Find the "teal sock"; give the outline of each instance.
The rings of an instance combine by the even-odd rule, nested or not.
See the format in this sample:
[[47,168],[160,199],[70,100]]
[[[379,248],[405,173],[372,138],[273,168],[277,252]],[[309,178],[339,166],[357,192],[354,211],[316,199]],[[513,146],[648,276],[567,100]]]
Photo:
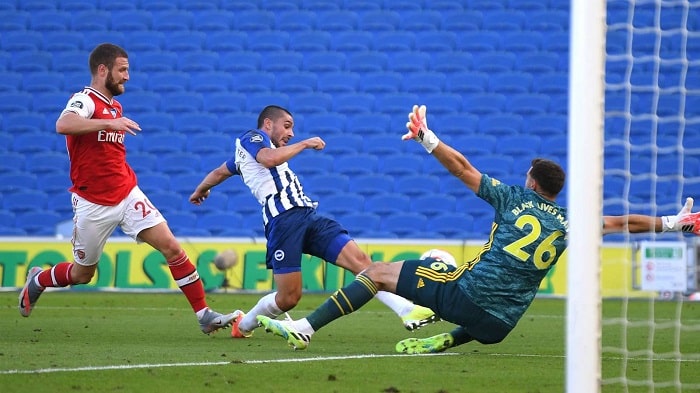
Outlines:
[[467,343],[474,340],[467,332],[463,327],[458,326],[450,332],[453,338],[453,343],[452,347]]
[[354,281],[345,287],[338,290],[328,299],[308,316],[307,319],[314,331],[318,331],[322,327],[334,320],[342,316],[353,312],[371,300],[377,292],[376,284],[368,277],[363,274],[359,274]]

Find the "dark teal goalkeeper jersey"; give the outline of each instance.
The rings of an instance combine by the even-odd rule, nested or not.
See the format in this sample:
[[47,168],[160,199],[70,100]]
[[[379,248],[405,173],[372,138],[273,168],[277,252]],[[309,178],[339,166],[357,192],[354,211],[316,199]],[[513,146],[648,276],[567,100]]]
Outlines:
[[484,174],[477,195],[493,206],[495,210],[494,223],[488,240],[477,257],[459,268],[466,269],[459,279],[459,286],[475,303],[486,311],[514,327],[532,301],[538,290],[541,281],[566,249],[568,226],[567,212],[565,208],[542,197],[532,190],[519,186],[509,186]]

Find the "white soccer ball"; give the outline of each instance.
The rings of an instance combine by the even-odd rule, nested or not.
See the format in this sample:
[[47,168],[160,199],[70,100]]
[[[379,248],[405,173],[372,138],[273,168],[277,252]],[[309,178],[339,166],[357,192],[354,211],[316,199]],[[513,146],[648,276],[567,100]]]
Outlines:
[[237,264],[238,256],[236,251],[231,249],[226,249],[217,254],[214,258],[213,263],[218,270],[223,271],[231,268]]
[[456,261],[453,255],[446,251],[439,249],[430,249],[422,254],[419,259],[424,259],[431,258],[445,263],[452,266],[457,267]]

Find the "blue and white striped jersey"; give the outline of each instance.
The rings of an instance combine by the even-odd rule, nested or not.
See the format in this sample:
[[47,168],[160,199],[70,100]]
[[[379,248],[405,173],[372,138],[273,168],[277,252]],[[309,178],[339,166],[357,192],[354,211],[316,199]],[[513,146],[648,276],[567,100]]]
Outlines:
[[236,140],[235,157],[226,163],[229,169],[240,174],[244,182],[250,189],[252,194],[262,206],[263,219],[265,226],[271,218],[276,216],[283,212],[296,207],[316,207],[316,203],[304,194],[303,190],[298,178],[286,162],[272,168],[267,168],[255,160],[258,153],[264,147],[275,149],[275,147],[267,134],[259,130],[250,130],[239,136]]

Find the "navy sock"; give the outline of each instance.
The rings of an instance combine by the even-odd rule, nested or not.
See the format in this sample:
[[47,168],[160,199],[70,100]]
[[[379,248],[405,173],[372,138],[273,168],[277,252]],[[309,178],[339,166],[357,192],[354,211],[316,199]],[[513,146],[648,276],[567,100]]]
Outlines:
[[377,292],[376,284],[368,277],[363,274],[358,274],[353,282],[337,291],[328,299],[308,316],[307,320],[315,331],[326,325],[332,321],[342,316],[353,312],[371,300]]

